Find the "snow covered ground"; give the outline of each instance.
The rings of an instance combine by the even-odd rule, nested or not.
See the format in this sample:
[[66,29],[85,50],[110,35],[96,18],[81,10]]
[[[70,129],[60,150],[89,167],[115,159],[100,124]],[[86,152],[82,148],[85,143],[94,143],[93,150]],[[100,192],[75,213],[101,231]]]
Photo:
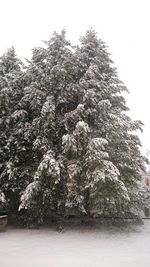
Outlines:
[[68,229],[61,233],[59,233],[52,229],[29,230],[15,229],[9,229],[4,233],[0,233],[0,267],[80,267],[150,267],[150,220],[144,220],[144,225],[135,227],[131,229],[121,229],[113,228],[105,230],[101,228],[94,230],[92,228]]

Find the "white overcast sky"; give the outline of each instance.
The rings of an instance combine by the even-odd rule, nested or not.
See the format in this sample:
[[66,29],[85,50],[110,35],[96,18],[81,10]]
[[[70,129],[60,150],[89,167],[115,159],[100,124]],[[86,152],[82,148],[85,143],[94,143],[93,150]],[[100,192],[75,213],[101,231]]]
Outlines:
[[13,45],[15,46],[18,56],[22,58],[30,56],[31,50],[34,46],[41,44],[41,40],[48,40],[54,30],[59,31],[65,27],[67,31],[67,36],[72,42],[77,43],[79,37],[84,34],[89,27],[93,27],[98,33],[99,37],[103,39],[109,46],[109,51],[118,69],[119,75],[129,89],[130,93],[127,97],[127,103],[131,111],[132,118],[137,119],[141,119],[145,125],[144,132],[141,137],[145,150],[150,148],[150,121],[149,117],[150,107],[149,108],[150,100],[150,49],[150,0],[0,0],[0,54],[6,51],[7,48]]

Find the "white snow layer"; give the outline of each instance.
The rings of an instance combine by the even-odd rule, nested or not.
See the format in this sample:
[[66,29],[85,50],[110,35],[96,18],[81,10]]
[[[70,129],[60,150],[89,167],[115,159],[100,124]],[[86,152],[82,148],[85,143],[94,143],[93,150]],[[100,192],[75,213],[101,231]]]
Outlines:
[[136,226],[135,228],[122,230],[117,228],[105,229],[100,228],[95,230],[87,228],[83,228],[71,230],[67,229],[63,232],[59,233],[52,229],[29,230],[9,229],[4,233],[0,233],[0,266],[3,267],[60,267],[150,267],[150,255],[149,251],[150,247],[150,220],[145,220],[145,224],[142,226]]

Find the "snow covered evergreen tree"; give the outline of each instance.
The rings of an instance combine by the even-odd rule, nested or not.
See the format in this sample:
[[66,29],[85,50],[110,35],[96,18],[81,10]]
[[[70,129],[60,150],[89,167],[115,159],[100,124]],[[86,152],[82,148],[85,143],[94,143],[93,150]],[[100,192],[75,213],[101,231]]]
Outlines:
[[[65,171],[62,153],[62,137],[66,132],[64,120],[64,114],[77,105],[77,100],[74,96],[74,92],[71,90],[71,86],[74,82],[76,74],[76,69],[75,58],[71,50],[72,49],[70,43],[65,38],[65,33],[63,30],[60,35],[55,32],[53,36],[46,44],[47,48],[35,48],[33,51],[33,55],[26,74],[26,78],[29,82],[24,91],[25,93],[20,103],[27,112],[31,122],[34,134],[34,138],[32,148],[34,165],[35,169],[32,175],[32,181],[27,188],[21,197],[22,201],[20,208],[26,208],[31,207],[34,211],[39,210],[42,218],[51,214],[64,214],[65,200]],[[31,205],[34,198],[35,190],[41,197],[41,202],[35,203],[36,207]],[[79,98],[78,94],[75,95]]]
[[[113,214],[119,216],[128,211],[137,211],[138,193],[138,181],[144,168],[144,164],[145,158],[141,156],[140,148],[141,144],[139,139],[135,132],[137,130],[141,130],[142,124],[140,121],[132,121],[126,112],[128,109],[124,98],[122,92],[127,90],[123,83],[119,79],[117,73],[109,56],[106,45],[102,41],[97,39],[96,33],[92,30],[89,30],[81,40],[81,47],[77,50],[77,54],[80,64],[80,75],[82,75],[79,84],[84,92],[83,100],[86,116],[85,120],[88,124],[92,132],[91,136],[101,138],[107,143],[106,148],[107,154],[107,160],[102,168],[98,156],[97,158],[97,167],[101,170],[98,176],[96,171],[97,181],[96,190],[92,195],[95,199],[93,203],[93,209],[95,205],[97,215],[99,210],[100,213]],[[93,176],[95,172],[92,166],[91,175]],[[103,207],[99,205],[99,201],[103,201]],[[97,148],[95,147],[92,151],[96,153]],[[110,171],[109,178],[107,178],[108,170]],[[99,145],[98,150],[98,154],[101,149]],[[105,176],[102,175],[104,170]]]
[[13,138],[15,131],[17,135],[20,128],[19,123],[24,115],[22,111],[17,111],[18,107],[18,103],[22,96],[23,78],[22,64],[16,55],[13,47],[8,49],[6,53],[0,58],[0,187],[4,194],[5,194],[6,200],[9,205],[9,209],[14,211],[16,204],[19,200],[20,197],[18,193],[20,190],[22,181],[20,181],[21,172],[20,170],[20,175],[17,175],[19,166],[16,151],[19,147],[18,142],[19,144],[18,135],[17,138]]
[[[31,59],[22,80],[22,73],[20,68],[17,69],[17,77],[14,83],[20,82],[20,92],[18,85],[14,87],[16,91],[22,93],[17,98],[17,103],[13,104],[10,114],[7,118],[11,118],[8,129],[9,133],[3,141],[3,148],[7,148],[5,159],[3,156],[3,167],[0,178],[2,191],[13,192],[17,198],[17,208],[19,204],[17,196],[21,196],[20,211],[27,210],[27,219],[44,220],[55,215],[63,217],[72,214],[81,216],[120,216],[126,216],[127,212],[136,213],[139,205],[140,195],[138,188],[141,172],[144,168],[144,160],[140,151],[140,140],[134,131],[141,129],[142,123],[138,121],[132,121],[127,114],[128,109],[122,93],[128,90],[120,80],[108,53],[106,45],[99,39],[93,30],[89,30],[81,40],[80,46],[74,47],[65,39],[65,30],[60,34],[55,33],[49,41],[45,42],[46,46],[35,48]],[[1,79],[1,88],[6,88],[5,80],[6,73]],[[8,97],[4,104],[11,107]]]

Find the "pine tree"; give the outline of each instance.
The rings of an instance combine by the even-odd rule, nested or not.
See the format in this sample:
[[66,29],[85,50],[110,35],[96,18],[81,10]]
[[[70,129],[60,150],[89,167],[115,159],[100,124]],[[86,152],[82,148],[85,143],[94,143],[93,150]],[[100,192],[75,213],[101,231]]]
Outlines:
[[[96,33],[92,30],[89,30],[81,40],[81,47],[77,51],[80,64],[80,69],[83,75],[80,81],[81,88],[85,90],[83,101],[87,116],[85,121],[86,121],[91,129],[93,137],[99,137],[104,139],[107,143],[106,150],[108,154],[108,160],[106,166],[110,171],[109,166],[114,166],[112,171],[116,170],[112,176],[113,183],[107,178],[107,174],[103,182],[99,181],[97,185],[98,193],[101,197],[96,198],[95,204],[99,200],[103,198],[103,189],[100,187],[104,187],[103,209],[100,210],[106,210],[114,214],[113,207],[117,214],[121,211],[124,212],[130,209],[135,210],[138,197],[138,194],[134,194],[135,188],[138,192],[138,181],[144,168],[144,163],[145,159],[141,156],[140,147],[141,146],[139,138],[134,132],[142,127],[142,123],[139,121],[132,121],[126,113],[128,109],[122,93],[127,90],[123,83],[119,80],[116,69],[115,69],[107,51],[107,47],[102,41],[97,39]],[[116,181],[116,171],[118,175],[118,181]],[[98,166],[100,167],[99,161],[97,161]],[[101,175],[99,175],[99,179],[101,180]]]
[[24,115],[21,111],[17,111],[18,103],[22,96],[23,92],[22,88],[23,86],[23,73],[22,68],[23,66],[20,60],[16,56],[14,48],[12,46],[0,59],[0,133],[0,144],[1,148],[0,153],[0,187],[4,194],[5,194],[6,200],[9,205],[10,210],[13,209],[16,204],[19,200],[20,196],[18,194],[18,190],[20,190],[20,184],[18,180],[16,171],[18,162],[16,156],[17,144],[13,137],[15,126],[17,133],[19,128],[18,126],[19,122]]
[[39,209],[41,213],[41,217],[48,216],[48,214],[63,214],[64,212],[65,178],[63,174],[65,171],[63,167],[62,152],[62,137],[66,132],[64,120],[64,113],[70,110],[77,105],[76,100],[74,97],[74,92],[71,91],[71,86],[74,82],[76,71],[76,66],[74,62],[74,57],[70,43],[65,39],[65,30],[60,35],[55,33],[51,39],[47,43],[46,41],[47,48],[34,48],[33,55],[26,74],[26,79],[31,82],[26,89],[25,87],[25,94],[20,102],[24,107],[27,112],[30,119],[35,137],[34,138],[32,147],[34,164],[35,169],[32,175],[32,181],[27,188],[21,198],[22,202],[20,209],[30,207],[33,201],[35,192],[39,195],[41,195],[41,202],[40,200],[36,207],[32,207],[33,210]]

